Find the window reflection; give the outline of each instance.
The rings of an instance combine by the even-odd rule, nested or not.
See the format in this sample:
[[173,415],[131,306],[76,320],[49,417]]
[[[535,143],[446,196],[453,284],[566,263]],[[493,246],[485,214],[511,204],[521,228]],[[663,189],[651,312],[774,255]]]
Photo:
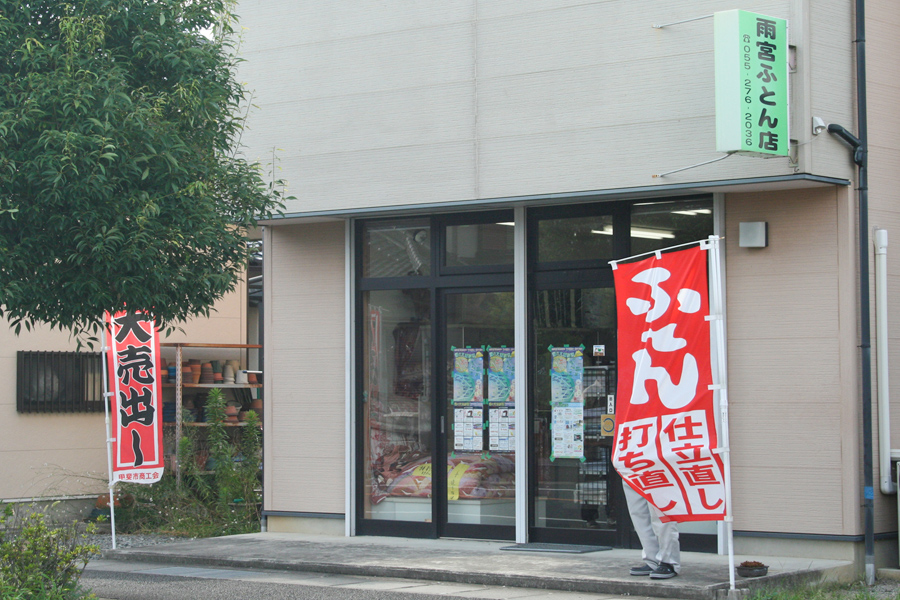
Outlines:
[[367,292],[362,295],[365,308],[363,381],[365,438],[365,476],[364,511],[366,518],[426,522],[431,520],[432,391],[430,361],[431,352],[430,295],[429,290],[388,290]]
[[514,253],[514,227],[512,223],[483,223],[454,226],[446,226],[446,266],[451,267],[494,265],[512,265]]
[[700,200],[696,201],[679,201],[635,204],[632,211],[631,224],[631,240],[632,254],[639,254],[707,238],[713,230],[713,204],[711,200]]
[[594,260],[605,261],[613,259],[613,218],[608,215],[556,219],[543,219],[538,222],[538,262],[548,262],[586,260]]
[[363,255],[362,259],[363,277],[399,277],[428,275],[430,271],[431,253],[431,233],[428,219],[411,219],[409,220],[393,220],[387,223],[369,223],[364,226],[363,239]]

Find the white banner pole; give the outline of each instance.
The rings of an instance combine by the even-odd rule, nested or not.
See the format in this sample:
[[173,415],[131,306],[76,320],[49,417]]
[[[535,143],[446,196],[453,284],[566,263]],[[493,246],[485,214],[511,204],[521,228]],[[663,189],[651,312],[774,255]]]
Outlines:
[[111,404],[113,394],[109,392],[108,365],[106,353],[110,351],[110,348],[106,346],[106,324],[104,319],[101,335],[101,356],[103,379],[103,394],[105,413],[105,420],[108,466],[109,479],[108,483],[109,491],[109,500],[111,531],[111,545],[112,549],[116,549],[115,509],[114,505],[114,489],[115,483],[113,476],[112,443],[114,440],[111,431],[110,402]]
[[726,345],[724,329],[724,312],[722,288],[720,254],[720,238],[716,236],[709,236],[712,251],[710,255],[710,267],[711,297],[712,303],[710,319],[715,325],[718,383],[720,413],[719,452],[723,460],[726,513],[724,521],[728,548],[730,589],[735,590],[735,567],[733,537],[733,525],[731,485],[730,450],[728,408]]

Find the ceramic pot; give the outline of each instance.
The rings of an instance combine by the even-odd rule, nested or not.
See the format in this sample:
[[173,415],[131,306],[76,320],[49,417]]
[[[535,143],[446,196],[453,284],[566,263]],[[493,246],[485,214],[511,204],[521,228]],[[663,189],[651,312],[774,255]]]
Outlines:
[[235,384],[248,384],[248,373],[244,370],[238,370],[235,375]]
[[754,577],[758,577],[766,575],[769,567],[768,566],[754,567],[747,567],[737,566],[736,571],[739,576],[749,578]]
[[[118,492],[114,493],[113,503],[115,507],[125,506],[129,506],[134,503],[134,497],[129,494]],[[100,509],[109,509],[109,502],[110,498],[108,493],[106,494],[99,495],[95,503],[95,506]]]
[[226,364],[223,368],[223,382],[227,384],[232,384],[235,380],[235,373],[233,368],[230,364]]

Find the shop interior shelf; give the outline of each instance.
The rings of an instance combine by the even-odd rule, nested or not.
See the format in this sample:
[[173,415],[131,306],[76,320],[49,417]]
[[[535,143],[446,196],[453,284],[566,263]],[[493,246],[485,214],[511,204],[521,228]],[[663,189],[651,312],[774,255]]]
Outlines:
[[[204,422],[182,422],[182,426],[191,427],[206,427],[210,426],[210,423]],[[242,422],[232,423],[223,423],[222,426],[227,427],[242,427],[247,425],[247,422]],[[162,425],[167,426],[174,426],[177,424],[173,422],[166,422]]]
[[[230,389],[263,388],[262,384],[241,384],[211,383],[213,384],[205,383],[182,383],[182,388],[213,388]],[[165,388],[174,388],[178,384],[172,383],[164,383],[161,385]]]

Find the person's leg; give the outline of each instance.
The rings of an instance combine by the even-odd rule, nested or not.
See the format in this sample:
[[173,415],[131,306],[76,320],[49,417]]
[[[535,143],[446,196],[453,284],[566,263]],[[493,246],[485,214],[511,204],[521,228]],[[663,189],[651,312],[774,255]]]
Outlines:
[[655,557],[658,562],[664,562],[672,565],[676,573],[680,573],[681,568],[680,561],[680,546],[678,529],[676,522],[662,522],[660,518],[661,512],[655,507],[648,503],[648,507],[650,512],[652,529],[658,542],[658,552]]
[[646,564],[653,568],[658,566],[660,547],[652,522],[651,506],[648,501],[635,491],[623,480],[623,486],[629,513],[634,527],[642,546],[642,558]]

